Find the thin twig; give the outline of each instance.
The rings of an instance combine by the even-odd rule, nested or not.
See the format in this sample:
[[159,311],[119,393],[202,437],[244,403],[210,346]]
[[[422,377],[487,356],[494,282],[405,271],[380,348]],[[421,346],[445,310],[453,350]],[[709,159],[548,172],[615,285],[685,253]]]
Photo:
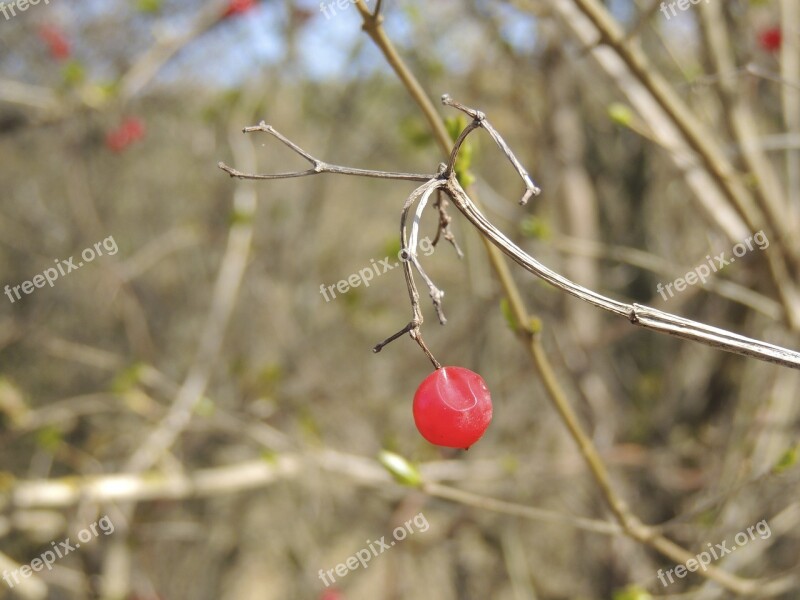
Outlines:
[[262,120],[259,125],[243,128],[243,133],[262,132],[270,134],[313,165],[311,169],[275,174],[256,174],[242,172],[227,165],[223,162],[218,162],[218,167],[233,177],[241,179],[262,180],[271,180],[301,177],[323,173],[327,173],[384,179],[419,181],[424,182],[436,177],[435,175],[406,173],[399,173],[361,169],[340,166],[326,163],[314,157],[266,123]]
[[405,202],[401,216],[400,232],[403,258],[402,262],[404,274],[412,309],[412,320],[402,329],[374,347],[373,352],[378,353],[388,344],[397,339],[405,333],[409,333],[410,337],[415,340],[437,370],[442,366],[435,358],[424,342],[421,332],[421,328],[424,318],[419,306],[419,296],[411,269],[412,262],[429,285],[430,295],[441,324],[446,322],[441,307],[441,300],[443,293],[436,288],[421,268],[415,256],[415,248],[409,246],[406,223],[409,210],[418,199],[423,208],[427,200],[433,192],[444,185],[444,181],[435,177],[412,192]]
[[454,247],[459,259],[463,259],[464,255],[456,240],[454,235],[450,229],[450,225],[452,218],[447,211],[448,201],[441,193],[441,189],[437,189],[437,199],[433,206],[439,211],[439,224],[436,235],[431,244],[435,247],[441,238],[446,240]]
[[473,122],[464,129],[456,141],[451,152],[448,169],[443,176],[448,176],[455,167],[455,160],[465,139],[473,129],[481,127],[486,130],[514,167],[525,184],[527,190],[519,202],[520,205],[525,205],[532,196],[540,195],[541,190],[533,181],[525,169],[496,129],[487,121],[483,112],[467,107],[460,103],[453,100],[447,93],[441,97],[442,104],[458,109],[473,118]]

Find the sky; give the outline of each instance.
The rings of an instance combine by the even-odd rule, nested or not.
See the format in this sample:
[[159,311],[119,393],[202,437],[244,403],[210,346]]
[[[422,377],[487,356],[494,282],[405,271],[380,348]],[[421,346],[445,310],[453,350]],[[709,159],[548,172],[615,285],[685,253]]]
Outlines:
[[[184,76],[227,87],[237,86],[250,74],[280,61],[286,51],[283,32],[287,19],[287,3],[282,0],[262,0],[256,9],[230,19],[205,34],[176,56],[160,74],[155,84],[173,84]],[[19,21],[0,23],[0,51],[15,51],[13,46],[4,48],[2,42],[3,29],[19,24],[30,25],[44,22],[57,24],[74,37],[75,55],[84,61],[91,79],[114,78],[116,66],[95,48],[81,46],[80,32],[93,23],[103,23],[107,26],[124,28],[125,37],[116,38],[135,55],[143,51],[151,41],[150,33],[154,28],[180,31],[189,26],[194,15],[206,0],[163,0],[163,17],[144,15],[136,11],[137,0],[60,0],[51,4],[32,7]],[[338,80],[361,76],[374,70],[387,70],[387,66],[373,49],[361,51],[353,62],[350,57],[356,44],[366,44],[357,9],[349,2],[344,9],[328,7],[323,11],[319,0],[296,0],[293,5],[314,15],[301,30],[298,47],[299,67],[285,76],[318,80]],[[447,28],[447,33],[435,36],[437,19],[457,19],[463,6],[461,0],[384,0],[386,19],[384,25],[395,44],[402,49],[412,43],[414,28],[419,25],[431,33],[437,59],[448,72],[456,74],[469,71],[472,54],[482,51],[477,41],[482,32],[474,21],[466,18],[464,28]],[[486,0],[485,4],[499,21],[502,35],[519,54],[531,53],[536,41],[536,22],[534,17],[522,14],[503,2]],[[631,18],[631,0],[612,0],[611,9],[620,18]],[[7,76],[16,61],[3,62]],[[24,70],[25,56],[20,56],[18,67]],[[367,5],[372,9],[376,0],[367,0]]]

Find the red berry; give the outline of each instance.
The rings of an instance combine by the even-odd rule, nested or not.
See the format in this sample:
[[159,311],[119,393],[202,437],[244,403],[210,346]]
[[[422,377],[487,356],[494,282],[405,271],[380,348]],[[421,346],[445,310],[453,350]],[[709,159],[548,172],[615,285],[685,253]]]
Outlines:
[[143,138],[146,132],[144,122],[137,117],[128,117],[116,128],[108,132],[106,136],[106,146],[112,151],[118,153],[122,152],[131,144]]
[[69,58],[71,54],[71,47],[69,42],[65,36],[57,27],[50,25],[41,25],[38,30],[38,34],[41,40],[47,44],[50,53],[52,57],[58,60],[63,60]]
[[223,19],[235,15],[242,14],[256,7],[256,0],[229,0],[227,6],[222,15]]
[[435,371],[424,380],[416,391],[413,403],[413,413],[416,426],[424,438],[433,444],[446,447],[467,449],[481,438],[491,422],[492,416],[492,406],[490,393],[484,380],[477,373],[461,367],[443,367]]
[[111,151],[119,153],[125,149],[129,143],[129,139],[125,131],[118,130],[112,130],[106,134],[106,145]]
[[771,27],[762,31],[759,35],[759,44],[765,51],[772,52],[776,52],[780,49],[782,40],[782,33],[780,27]]
[[120,130],[125,131],[130,141],[136,141],[143,138],[145,134],[145,125],[143,121],[137,117],[127,117],[120,126]]

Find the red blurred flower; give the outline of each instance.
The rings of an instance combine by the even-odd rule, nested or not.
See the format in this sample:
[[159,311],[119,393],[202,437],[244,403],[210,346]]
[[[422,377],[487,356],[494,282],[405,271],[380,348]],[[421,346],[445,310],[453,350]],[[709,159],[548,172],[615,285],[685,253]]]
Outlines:
[[52,57],[57,60],[64,60],[70,57],[71,53],[71,46],[68,40],[62,31],[55,26],[45,24],[38,27],[38,36],[48,47],[49,52]]
[[124,131],[125,131],[131,141],[137,141],[143,138],[146,132],[144,121],[137,117],[129,117],[124,120],[120,127]]
[[346,600],[343,594],[339,591],[335,589],[327,589],[321,594],[320,600]]
[[227,18],[236,15],[245,13],[256,7],[258,1],[254,0],[229,0],[228,4],[222,15],[222,18]]
[[765,51],[772,52],[776,52],[780,49],[782,41],[782,32],[780,27],[774,26],[761,31],[758,37],[759,44]]
[[137,117],[128,117],[116,128],[111,130],[107,133],[105,141],[108,148],[115,153],[121,153],[131,144],[141,139],[145,136],[146,130],[144,122]]

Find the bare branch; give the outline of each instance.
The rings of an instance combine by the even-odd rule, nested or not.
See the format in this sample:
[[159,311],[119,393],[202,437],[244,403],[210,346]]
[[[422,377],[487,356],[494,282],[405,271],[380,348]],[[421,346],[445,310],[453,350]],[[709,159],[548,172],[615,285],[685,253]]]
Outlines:
[[695,341],[726,351],[794,368],[800,368],[800,353],[683,318],[649,307],[637,304],[627,304],[606,297],[573,282],[544,266],[526,253],[510,240],[480,213],[453,176],[445,189],[461,212],[494,244],[521,266],[561,290],[598,307],[628,319],[634,324],[663,333]]
[[406,200],[401,215],[401,225],[400,229],[402,249],[402,261],[403,269],[412,309],[412,320],[402,329],[374,347],[373,352],[380,352],[385,346],[407,333],[415,340],[437,370],[442,365],[437,361],[424,342],[421,333],[421,326],[424,320],[422,313],[419,307],[419,296],[411,269],[411,263],[415,266],[426,281],[429,287],[429,292],[441,324],[446,322],[441,307],[441,299],[443,294],[433,283],[421,267],[416,257],[416,239],[413,248],[408,243],[406,222],[409,210],[418,198],[423,209],[427,200],[433,192],[445,185],[445,181],[437,175],[423,185],[414,190]]
[[473,122],[465,128],[455,142],[445,176],[449,176],[449,170],[453,170],[458,152],[468,134],[474,129],[479,127],[485,129],[515,168],[525,184],[526,191],[519,203],[524,206],[531,197],[539,194],[541,190],[533,181],[527,171],[518,160],[500,134],[488,121],[483,112],[467,107],[451,98],[448,94],[444,94],[441,99],[443,104],[458,109],[473,118]]
[[[424,344],[419,330],[423,320],[419,305],[419,297],[411,270],[412,263],[428,283],[440,321],[444,322],[440,309],[441,292],[434,286],[415,259],[414,247],[406,243],[406,223],[408,211],[418,198],[423,207],[433,192],[441,189],[452,199],[456,206],[473,225],[492,243],[521,266],[557,288],[597,307],[627,319],[634,324],[663,333],[694,341],[729,352],[793,368],[800,368],[800,352],[743,336],[642,305],[621,302],[584,287],[551,270],[526,253],[494,226],[477,208],[458,182],[453,167],[458,148],[469,133],[480,127],[487,129],[526,182],[526,197],[539,192],[512,151],[488,122],[482,112],[464,106],[444,95],[443,102],[460,110],[474,118],[459,137],[448,164],[440,167],[439,173],[430,177],[407,198],[401,217],[401,239],[409,260],[402,261],[414,317],[401,331],[374,347],[374,352],[379,352],[384,346],[406,333],[410,334],[438,369],[438,363]],[[278,136],[294,150],[315,164],[326,164],[313,158],[283,136]],[[342,167],[340,173],[358,175],[362,170]],[[263,124],[253,129],[273,133],[274,129]],[[412,227],[411,242],[417,239],[419,229]],[[383,173],[368,170],[367,173]]]
[[314,175],[321,173],[328,173],[385,179],[417,181],[423,182],[433,179],[436,175],[388,172],[352,168],[328,164],[312,156],[262,120],[259,125],[243,128],[243,133],[264,132],[276,138],[313,165],[310,170],[273,174],[255,174],[245,173],[231,167],[222,162],[218,162],[218,167],[233,177],[241,179],[266,180],[293,178]]
[[432,244],[435,248],[440,238],[447,240],[454,248],[459,258],[463,259],[464,255],[461,249],[457,243],[455,237],[450,229],[450,225],[452,218],[447,211],[448,202],[446,198],[442,196],[441,189],[437,189],[437,199],[433,206],[439,211],[439,226],[435,237]]

